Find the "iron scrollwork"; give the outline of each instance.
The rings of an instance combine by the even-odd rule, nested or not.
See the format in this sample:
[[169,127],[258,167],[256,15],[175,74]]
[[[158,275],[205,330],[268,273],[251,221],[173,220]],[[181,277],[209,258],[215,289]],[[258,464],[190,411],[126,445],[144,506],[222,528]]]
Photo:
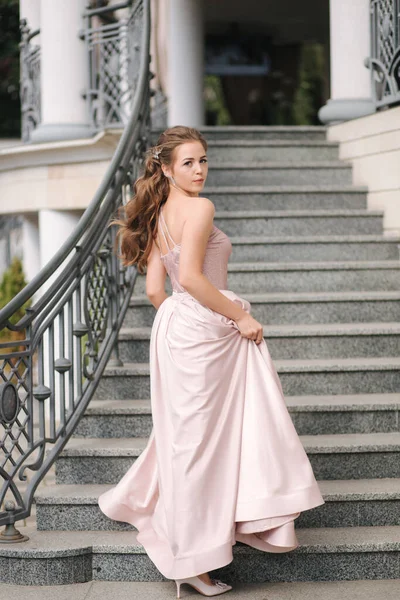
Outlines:
[[82,216],[76,228],[53,257],[19,294],[14,297],[0,312],[0,525],[6,526],[0,536],[0,543],[27,540],[14,527],[15,522],[30,515],[35,490],[68,441],[92,398],[106,365],[119,363],[117,337],[125,315],[137,276],[137,270],[135,266],[124,267],[114,251],[116,234],[115,227],[110,225],[120,207],[125,205],[131,194],[134,181],[139,176],[145,152],[150,144],[151,119],[150,114],[150,34],[150,0],[137,0],[132,8],[141,34],[135,60],[135,69],[138,75],[132,101],[131,114],[109,166],[92,200]]
[[371,69],[371,88],[373,100],[377,108],[392,105],[400,102],[400,0],[371,0],[370,9],[371,55],[365,62],[366,66]]
[[[86,99],[88,118],[92,131],[98,131],[110,127],[125,127],[130,118],[139,76],[139,57],[142,46],[143,3],[131,0],[114,5],[87,9],[83,16],[85,25],[83,29],[74,33],[85,42],[89,66],[87,86],[82,95]],[[21,37],[20,50],[21,78],[20,84],[22,132],[22,140],[28,143],[32,132],[41,122],[41,103],[40,70],[41,49],[34,39],[41,30],[30,31],[27,19],[21,19],[20,24]],[[157,120],[157,108],[153,118]]]
[[[86,44],[89,61],[89,86],[85,93],[88,105],[89,118],[91,127],[95,130],[103,129],[107,127],[125,126],[130,116],[132,100],[138,77],[138,66],[137,55],[140,49],[140,41],[141,33],[140,24],[143,7],[137,2],[132,8],[129,16],[118,19],[113,17],[115,8],[111,6],[99,9],[93,9],[86,12],[87,25],[81,36]],[[118,8],[126,8],[131,2],[127,2]]]
[[20,402],[18,394],[15,385],[11,381],[5,382],[7,383],[0,384],[0,422],[5,425],[13,423],[17,417],[20,407]]

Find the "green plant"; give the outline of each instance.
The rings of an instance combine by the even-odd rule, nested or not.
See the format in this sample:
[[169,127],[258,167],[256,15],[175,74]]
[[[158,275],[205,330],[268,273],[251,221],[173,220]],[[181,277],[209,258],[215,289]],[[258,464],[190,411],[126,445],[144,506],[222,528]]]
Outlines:
[[204,90],[205,110],[216,120],[213,124],[221,126],[231,124],[231,117],[225,105],[223,92],[220,79],[217,75],[206,75],[204,79]]
[[[4,272],[0,285],[0,309],[10,302],[27,284],[24,274],[22,262],[18,257],[14,257],[12,262],[8,269]],[[5,342],[15,341],[24,339],[25,335],[24,331],[15,332],[5,328],[0,331],[0,341]],[[14,313],[10,319],[11,324],[16,324],[25,314],[25,309],[31,305],[31,299],[30,299]],[[18,350],[18,346],[13,350],[14,351]]]
[[319,108],[324,104],[322,99],[324,80],[324,70],[325,66],[323,45],[316,43],[304,43],[302,47],[299,67],[298,86],[294,96],[292,112],[294,125],[315,125],[319,124],[318,113]]
[[269,109],[271,117],[271,124],[276,125],[290,125],[294,124],[293,122],[292,105],[286,94],[280,90],[272,94],[272,101],[270,102]]

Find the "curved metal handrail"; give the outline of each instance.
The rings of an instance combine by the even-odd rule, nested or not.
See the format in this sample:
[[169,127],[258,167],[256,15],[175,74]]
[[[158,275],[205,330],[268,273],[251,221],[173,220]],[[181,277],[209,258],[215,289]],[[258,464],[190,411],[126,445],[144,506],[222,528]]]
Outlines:
[[[7,525],[0,537],[0,542],[23,539],[13,526],[14,522],[29,516],[35,490],[68,441],[93,396],[106,364],[122,364],[118,355],[117,336],[127,309],[137,275],[136,267],[123,267],[114,251],[116,236],[115,227],[109,225],[118,208],[125,204],[143,163],[144,153],[150,143],[150,80],[153,76],[149,69],[150,55],[150,0],[137,0],[133,7],[139,40],[132,44],[132,52],[140,53],[140,64],[130,119],[123,132],[114,155],[98,189],[75,229],[53,257],[30,282],[0,312],[0,332],[8,331],[14,338],[0,343],[0,409],[0,475],[3,479],[0,495],[0,505],[6,500],[0,515],[0,525]],[[16,323],[15,316],[37,292],[40,296]],[[27,481],[27,470],[35,473],[22,494],[17,481]],[[13,501],[6,498],[7,492],[13,494]]]

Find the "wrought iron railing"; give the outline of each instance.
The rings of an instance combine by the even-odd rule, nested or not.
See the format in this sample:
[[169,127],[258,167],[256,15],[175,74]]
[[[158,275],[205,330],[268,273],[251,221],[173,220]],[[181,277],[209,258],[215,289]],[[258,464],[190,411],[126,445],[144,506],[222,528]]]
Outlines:
[[[85,42],[87,50],[89,79],[83,95],[87,103],[88,122],[92,131],[97,131],[110,127],[124,127],[130,118],[133,94],[138,80],[138,61],[135,56],[139,52],[141,35],[140,22],[135,13],[140,9],[138,4],[132,0],[128,0],[114,5],[86,10],[83,17],[87,27],[76,33]],[[31,41],[40,33],[40,29],[31,32],[25,18],[20,20],[21,39],[20,48],[21,78],[20,84],[22,133],[22,141],[29,142],[31,131],[41,123],[40,59],[41,48]]]
[[160,88],[155,89],[155,93],[153,97],[153,103],[151,113],[152,127],[155,129],[164,129],[168,127],[168,100],[166,96]]
[[[150,98],[152,94],[149,83],[153,75],[149,70],[150,18],[150,0],[138,0],[133,8],[141,36],[132,59],[138,62],[131,117],[123,132],[116,151],[97,191],[74,231],[52,259],[14,299],[0,311],[0,485],[0,525],[7,525],[0,536],[0,542],[25,540],[12,524],[30,515],[35,490],[69,439],[92,398],[106,364],[122,364],[118,355],[117,335],[127,309],[137,274],[136,267],[123,267],[115,251],[115,227],[109,225],[118,208],[126,202],[140,173],[145,151],[151,143]],[[33,303],[26,309],[26,303],[37,296]],[[22,318],[17,316],[24,307]],[[13,499],[5,498],[8,492]]]
[[377,108],[394,104],[400,103],[400,0],[371,0],[370,7],[370,18],[371,54],[364,64],[371,69],[371,90],[373,102]]
[[129,120],[132,95],[135,89],[138,75],[138,66],[134,56],[139,49],[140,30],[134,8],[126,18],[113,19],[112,15],[116,12],[131,6],[132,2],[128,1],[106,7],[88,10],[84,15],[87,21],[87,28],[81,32],[81,37],[86,43],[89,60],[89,86],[85,93],[88,104],[89,123],[92,129],[96,130],[103,129],[109,126],[124,126]]
[[21,19],[20,24],[21,41],[20,44],[20,89],[21,111],[21,136],[23,141],[29,141],[31,131],[36,128],[41,121],[40,69],[40,46],[31,41],[40,33],[39,29],[30,32],[26,19]]

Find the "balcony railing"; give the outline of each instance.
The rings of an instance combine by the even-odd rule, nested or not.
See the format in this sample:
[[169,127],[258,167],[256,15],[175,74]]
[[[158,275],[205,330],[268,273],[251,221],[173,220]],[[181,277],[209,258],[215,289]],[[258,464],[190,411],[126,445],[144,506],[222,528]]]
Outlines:
[[136,86],[138,75],[138,62],[135,57],[140,48],[140,22],[136,17],[136,7],[131,10],[129,16],[117,19],[112,16],[117,11],[125,10],[133,3],[129,1],[107,7],[89,10],[83,15],[87,22],[86,29],[80,33],[86,44],[89,63],[89,84],[85,94],[88,104],[89,123],[92,129],[97,130],[103,129],[109,126],[124,126],[127,122],[131,113],[132,96]]
[[38,29],[31,32],[28,26],[26,19],[21,19],[20,24],[21,39],[20,46],[20,88],[21,110],[21,122],[22,140],[26,142],[29,141],[31,131],[36,128],[41,121],[41,105],[40,82],[40,46],[32,41],[41,31]]
[[[140,174],[145,152],[151,143],[150,98],[152,94],[149,84],[152,74],[149,69],[150,19],[150,0],[137,0],[132,8],[135,22],[134,29],[142,34],[136,40],[130,68],[136,74],[131,114],[109,166],[96,193],[75,229],[53,258],[12,301],[0,311],[0,430],[0,525],[6,526],[0,537],[0,542],[25,541],[12,524],[29,516],[35,490],[68,441],[93,396],[106,364],[122,364],[118,355],[117,336],[126,312],[137,274],[136,267],[123,267],[114,251],[116,232],[109,224],[119,207],[123,206],[132,194],[134,183]],[[34,300],[28,308],[26,302]]]
[[373,102],[377,108],[396,104],[400,102],[400,0],[371,0],[370,7],[371,56],[365,61],[371,72],[371,89]]
[[[133,97],[139,76],[138,65],[138,54],[140,50],[141,26],[136,13],[141,9],[137,2],[128,0],[111,6],[86,10],[82,16],[85,27],[75,33],[86,43],[88,66],[88,80],[86,88],[82,93],[87,102],[87,119],[91,131],[98,131],[110,127],[125,127],[131,115]],[[31,133],[41,122],[40,46],[34,43],[34,38],[40,33],[39,29],[31,32],[26,20],[22,19],[20,23],[21,36],[20,51],[21,77],[20,84],[22,132],[22,141],[29,142]]]

